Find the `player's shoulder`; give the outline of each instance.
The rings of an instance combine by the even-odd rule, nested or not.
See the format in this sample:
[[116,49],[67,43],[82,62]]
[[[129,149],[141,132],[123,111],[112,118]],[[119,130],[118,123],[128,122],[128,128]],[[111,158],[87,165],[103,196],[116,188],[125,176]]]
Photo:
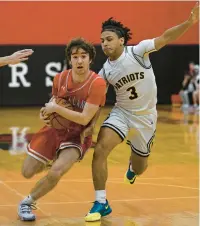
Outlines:
[[105,84],[106,86],[106,81],[105,81],[103,77],[102,79],[102,76],[94,72],[92,74],[92,83],[96,84],[97,85],[104,85]]
[[69,74],[70,70],[64,70],[58,73],[54,76],[54,82],[58,81],[59,79],[59,81],[65,79],[68,74]]
[[139,47],[143,47],[147,46],[151,44],[155,44],[154,43],[155,38],[151,39],[146,39],[141,41],[137,44],[133,46],[135,48]]
[[129,46],[125,46],[125,53],[132,53],[132,51],[134,47],[133,45],[127,45]]
[[110,67],[110,64],[108,58],[105,63],[103,65],[103,69],[106,69]]

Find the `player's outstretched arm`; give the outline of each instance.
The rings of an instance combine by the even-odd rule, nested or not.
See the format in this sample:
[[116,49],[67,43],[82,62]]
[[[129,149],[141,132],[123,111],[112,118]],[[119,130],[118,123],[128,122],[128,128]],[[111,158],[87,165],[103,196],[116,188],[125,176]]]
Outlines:
[[158,50],[164,46],[179,38],[180,37],[190,28],[196,23],[199,21],[199,4],[198,1],[192,10],[188,19],[184,22],[178,25],[167,30],[159,37],[155,38],[155,46],[156,50]]
[[11,55],[10,56],[0,57],[0,67],[3,66],[10,64],[16,64],[20,62],[28,60],[28,57],[33,54],[33,50],[31,49],[26,49],[22,50],[15,52]]

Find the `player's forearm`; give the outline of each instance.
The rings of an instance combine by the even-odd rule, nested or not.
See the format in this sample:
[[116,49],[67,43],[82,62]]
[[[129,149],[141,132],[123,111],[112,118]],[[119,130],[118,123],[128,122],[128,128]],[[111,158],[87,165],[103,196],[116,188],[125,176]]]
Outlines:
[[9,65],[9,57],[7,56],[5,57],[0,57],[0,67],[3,66],[7,65],[8,63]]
[[188,20],[179,25],[173,27],[167,30],[163,33],[164,38],[166,42],[166,44],[171,43],[173,41],[174,41],[180,37],[191,27],[192,27],[193,23]]
[[88,124],[90,120],[82,113],[70,110],[66,108],[64,108],[58,105],[57,107],[56,105],[55,112],[65,118],[78,124],[85,125],[87,125]]
[[99,109],[92,120],[91,121],[89,125],[90,126],[94,128],[97,121],[100,115],[100,113],[101,109]]

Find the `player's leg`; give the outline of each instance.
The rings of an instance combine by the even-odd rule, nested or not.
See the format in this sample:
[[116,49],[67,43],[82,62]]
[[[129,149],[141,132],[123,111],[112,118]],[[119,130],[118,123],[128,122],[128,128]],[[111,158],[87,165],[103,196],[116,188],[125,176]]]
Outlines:
[[[25,160],[22,167],[22,174],[25,178],[29,179],[35,175],[36,174],[44,170],[46,165],[44,164],[46,163],[42,162],[35,158],[29,155],[28,155]],[[27,196],[23,201],[21,201],[18,207],[18,214],[21,220],[26,220],[31,221],[35,220],[35,216],[32,212],[32,209],[35,209],[35,204],[31,196]],[[31,205],[26,205],[26,200],[30,201],[31,203]]]
[[192,93],[193,97],[193,103],[195,108],[197,108],[198,104],[198,98],[199,94],[198,90],[193,91],[193,95]]
[[29,155],[27,155],[26,159],[25,159],[22,167],[22,171],[21,172],[24,177],[28,179],[32,178],[35,174],[42,172],[46,167],[46,164],[43,162],[42,162],[35,158]]
[[85,217],[85,220],[90,222],[100,220],[102,216],[106,216],[112,212],[112,210],[110,207],[106,198],[106,192],[105,188],[108,175],[107,164],[107,158],[110,153],[114,147],[115,147],[122,142],[122,140],[116,132],[109,128],[101,128],[100,132],[98,136],[97,144],[94,151],[92,163],[92,170],[93,182],[95,190],[96,196],[96,201],[95,201],[93,206],[89,212]]
[[197,112],[199,112],[199,108],[200,104],[199,103],[199,97],[200,93],[199,90],[199,86],[198,89],[196,91],[196,97],[197,109],[196,107]]
[[[30,143],[28,146],[28,152],[27,150],[28,155],[24,162],[22,169],[22,175],[26,178],[30,178],[39,172],[46,168],[46,167],[52,159],[53,161],[53,155],[55,144],[55,131],[52,129],[44,127],[40,131],[35,134]],[[18,207],[18,214],[21,220],[31,221],[35,220],[35,216],[32,212],[32,211],[35,207],[33,198],[29,194],[25,199],[21,201]]]
[[76,148],[68,148],[63,150],[62,150],[58,158],[54,163],[48,172],[47,175],[40,180],[31,191],[30,195],[35,201],[45,195],[55,187],[61,178],[73,165],[79,158],[80,157],[80,153],[78,149]]
[[37,173],[42,172],[53,158],[52,154],[55,148],[55,137],[56,137],[54,129],[48,127],[44,127],[38,131],[33,137],[30,143],[27,148],[27,157],[24,162],[22,168],[22,175],[26,178],[28,179],[32,177]]
[[114,109],[111,113],[109,117],[103,124],[98,136],[97,143],[94,151],[92,163],[92,168],[93,182],[95,190],[96,196],[96,200],[93,206],[85,218],[86,221],[95,221],[100,220],[101,217],[107,215],[112,211],[110,207],[106,198],[106,192],[105,188],[108,175],[107,164],[107,158],[112,150],[119,144],[123,141],[128,131],[128,127],[125,119],[122,113],[118,109]]
[[182,103],[183,101],[182,107],[183,112],[184,110],[188,110],[189,106],[189,102],[188,91],[186,90],[185,89],[182,93]]
[[[30,217],[32,213],[32,207],[34,206],[34,202],[46,194],[54,188],[57,184],[60,179],[72,166],[78,159],[82,159],[85,153],[89,148],[92,144],[92,138],[90,137],[85,138],[84,144],[80,144],[80,134],[76,135],[78,136],[73,135],[72,142],[60,142],[65,141],[69,139],[68,133],[58,139],[53,139],[57,136],[54,133],[46,137],[44,135],[43,138],[45,140],[49,142],[44,142],[39,145],[35,145],[35,149],[40,150],[40,148],[46,149],[44,148],[47,146],[46,152],[43,152],[43,157],[47,152],[52,154],[52,156],[48,156],[51,160],[53,155],[58,157],[54,162],[51,168],[48,172],[46,176],[41,179],[35,186],[32,190],[29,196],[24,199],[21,203],[19,207],[23,205],[23,208],[29,209],[28,210],[29,217],[25,216],[25,214],[19,214],[21,219],[27,221],[32,220],[36,220]],[[58,149],[56,156],[56,149]],[[32,145],[34,147],[34,141]]]
[[58,151],[57,154],[58,157],[52,166],[47,175],[40,180],[31,191],[31,196],[33,200],[37,200],[48,193],[50,191],[55,187],[63,175],[68,172],[75,162],[76,162],[80,159],[82,159],[86,151],[88,150],[92,143],[92,138],[88,136],[85,140],[84,144],[80,144],[80,136],[78,136],[78,139],[74,138],[72,142],[69,142],[61,143]]
[[152,123],[148,124],[148,117],[144,118],[145,123],[147,124],[146,126],[147,127],[134,129],[130,132],[132,132],[130,140],[127,141],[127,144],[129,144],[131,148],[131,153],[130,160],[127,172],[126,171],[124,179],[126,183],[133,184],[135,181],[137,175],[140,175],[147,169],[148,165],[148,160],[155,135],[156,123],[156,115],[154,118],[154,116],[150,119]]
[[58,158],[54,163],[48,172],[46,176],[45,176],[39,180],[31,191],[29,196],[24,199],[21,203],[19,207],[22,213],[22,209],[25,213],[26,210],[28,213],[28,215],[24,214],[19,214],[21,220],[26,221],[28,221],[35,220],[35,216],[32,212],[32,208],[35,204],[34,203],[40,198],[45,195],[53,189],[57,184],[61,178],[73,165],[79,158],[80,157],[80,153],[78,149],[76,148],[69,148],[62,150]]
[[132,184],[135,182],[136,177],[142,174],[147,169],[148,165],[148,156],[145,156],[139,155],[133,152],[133,149],[132,151],[129,164],[128,169],[125,175],[124,179],[125,183]]
[[121,137],[114,131],[111,129],[107,127],[102,127],[98,136],[96,147],[95,147],[93,156],[92,165],[92,173],[94,186],[95,190],[105,190],[105,187],[107,179],[108,174],[107,167],[107,159],[111,151],[119,144],[123,141]]

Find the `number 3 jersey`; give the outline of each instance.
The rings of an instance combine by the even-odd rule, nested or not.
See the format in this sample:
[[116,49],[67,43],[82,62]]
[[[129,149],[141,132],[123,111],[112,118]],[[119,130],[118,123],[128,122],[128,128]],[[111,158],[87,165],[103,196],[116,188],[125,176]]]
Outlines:
[[149,58],[149,53],[155,51],[156,51],[154,42],[154,38],[149,40],[145,40],[141,42],[135,46],[126,46],[122,54],[118,59],[114,61],[110,61],[109,59],[104,63],[103,67],[99,73],[106,81],[109,84],[113,85],[116,93],[116,106],[124,109],[132,113],[141,114],[147,114],[151,112],[151,110],[156,110],[157,96],[157,88],[154,74]]

